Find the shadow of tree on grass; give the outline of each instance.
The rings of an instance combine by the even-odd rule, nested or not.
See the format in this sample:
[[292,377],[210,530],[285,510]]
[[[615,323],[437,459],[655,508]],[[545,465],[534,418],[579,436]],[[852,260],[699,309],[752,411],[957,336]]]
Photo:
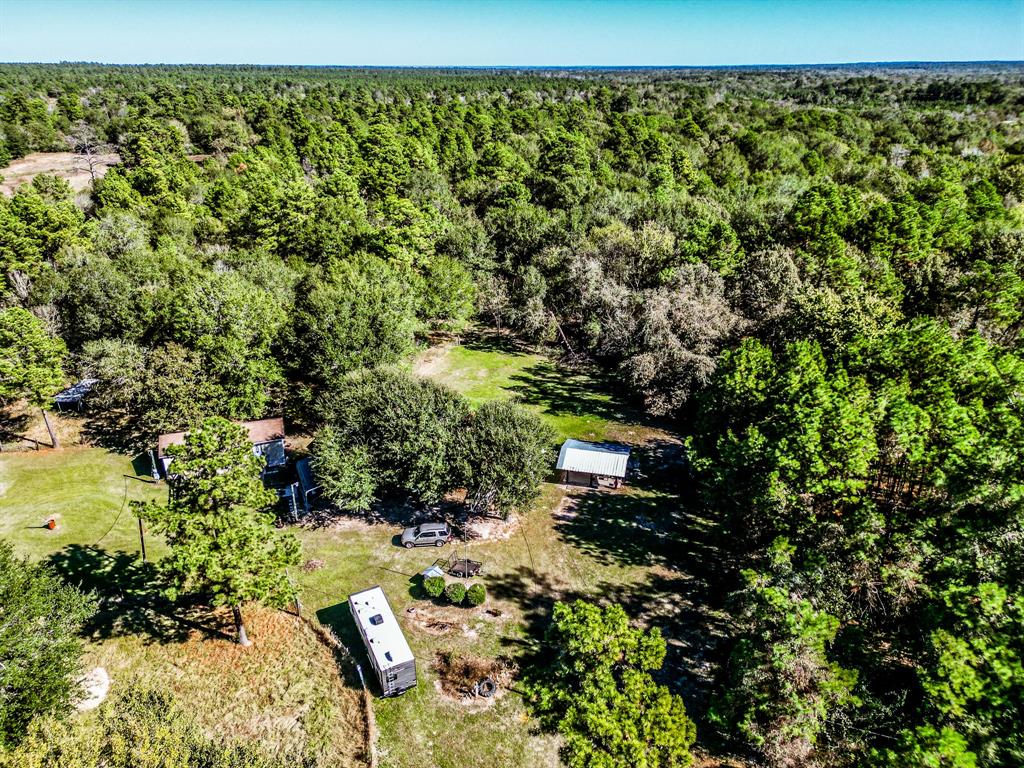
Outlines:
[[86,411],[83,434],[91,443],[117,452],[135,454],[144,453],[155,446],[155,437],[139,429],[137,420],[117,411],[97,410]]
[[467,335],[461,342],[461,346],[475,351],[490,352],[498,352],[511,355],[534,354],[537,350],[525,342],[510,334],[502,333],[492,330],[478,330]]
[[316,611],[316,619],[334,635],[348,651],[351,657],[348,663],[340,664],[342,675],[348,683],[354,687],[361,685],[354,668],[356,664],[360,668],[366,685],[374,696],[383,696],[383,691],[370,663],[369,657],[349,608],[346,600]]
[[636,421],[643,416],[621,406],[610,395],[611,389],[610,382],[596,372],[585,372],[564,368],[549,360],[542,360],[527,367],[510,377],[513,383],[509,389],[524,403],[541,407],[543,412],[555,416],[595,417],[608,421]]
[[47,562],[66,581],[96,595],[99,608],[83,629],[84,634],[96,641],[135,634],[147,642],[163,643],[184,642],[194,630],[211,639],[235,639],[227,617],[213,614],[208,606],[195,596],[185,596],[175,601],[169,600],[163,592],[165,585],[152,563],[142,563],[134,553],[118,552],[110,553],[104,550],[75,544],[66,547],[48,557]]
[[[555,578],[526,568],[489,577],[488,590],[496,597],[515,603],[522,614],[526,633],[507,642],[523,667],[542,669],[548,660],[542,642],[555,602],[581,598],[604,604],[619,603],[635,622],[659,628],[667,644],[666,662],[654,677],[683,697],[688,712],[706,730],[705,717],[720,666],[728,653],[731,621],[725,610],[727,596],[735,586],[718,548],[721,534],[716,521],[700,516],[677,494],[632,488],[621,491],[590,490],[568,498],[555,514],[554,531],[567,545],[607,567],[623,566],[647,569],[630,580],[597,582],[578,591],[569,590]],[[680,445],[656,446],[650,462],[661,469],[651,472],[646,482],[650,487],[678,485],[671,476]]]

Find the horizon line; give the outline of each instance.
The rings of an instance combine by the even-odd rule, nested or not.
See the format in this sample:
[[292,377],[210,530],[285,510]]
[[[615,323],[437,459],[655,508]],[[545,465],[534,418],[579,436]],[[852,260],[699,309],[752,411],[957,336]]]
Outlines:
[[58,66],[87,65],[105,67],[226,67],[290,68],[327,69],[395,69],[418,70],[445,69],[485,70],[518,69],[555,70],[628,70],[651,69],[675,70],[680,69],[751,69],[820,68],[870,66],[949,65],[1024,65],[1024,59],[953,59],[947,60],[912,59],[908,60],[872,60],[829,62],[751,63],[713,64],[360,64],[220,62],[122,62],[87,60],[31,61],[0,61],[0,66],[24,66],[35,65]]

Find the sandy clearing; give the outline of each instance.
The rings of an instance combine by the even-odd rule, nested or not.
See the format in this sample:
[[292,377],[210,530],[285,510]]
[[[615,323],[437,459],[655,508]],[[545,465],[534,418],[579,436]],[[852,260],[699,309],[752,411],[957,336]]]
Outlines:
[[[71,152],[42,152],[31,154],[16,160],[0,171],[3,180],[0,184],[0,192],[9,197],[13,195],[14,191],[23,184],[28,183],[37,175],[43,173],[54,174],[68,181],[74,191],[79,192],[88,188],[91,183],[91,177],[84,157]],[[120,162],[120,157],[115,153],[99,156],[100,161],[96,170],[97,177],[102,177],[111,166]]]

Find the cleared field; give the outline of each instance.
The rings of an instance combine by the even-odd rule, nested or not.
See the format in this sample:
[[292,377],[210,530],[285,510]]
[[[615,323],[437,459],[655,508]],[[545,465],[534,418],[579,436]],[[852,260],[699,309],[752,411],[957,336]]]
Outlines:
[[[153,571],[140,563],[138,525],[126,505],[133,499],[164,498],[167,486],[148,483],[148,465],[134,467],[129,457],[93,447],[0,455],[0,537],[12,540],[18,553],[49,562],[69,580],[98,595],[102,608],[86,629],[88,644],[86,664],[106,667],[115,687],[140,677],[173,691],[211,733],[236,738],[257,738],[274,753],[313,760],[316,766],[365,766],[368,752],[361,693],[331,652],[301,620],[281,612],[251,608],[246,612],[254,647],[245,650],[234,643],[229,618],[198,606],[170,605],[154,589]],[[150,561],[164,553],[163,543],[151,534],[146,541]],[[58,529],[50,531],[42,525],[49,516],[57,517]],[[146,475],[136,478],[136,467]]]
[[[0,185],[0,193],[10,197],[18,187],[29,182],[37,175],[47,173],[66,179],[74,191],[80,192],[91,186],[92,176],[83,157],[71,152],[40,152],[31,154],[13,161],[6,167],[0,170],[0,176],[4,177]],[[95,172],[97,178],[102,177],[111,166],[120,162],[119,156],[112,153],[98,157]]]
[[501,765],[515,767],[558,765],[556,738],[539,732],[514,685],[493,703],[456,700],[441,693],[437,675],[432,666],[438,652],[449,651],[476,659],[517,658],[529,652],[543,631],[555,600],[587,596],[599,599],[635,595],[630,602],[637,607],[643,594],[651,597],[647,615],[660,611],[675,577],[662,563],[668,555],[667,544],[638,526],[636,518],[642,512],[665,526],[673,525],[671,496],[637,490],[627,494],[594,494],[547,483],[533,509],[508,525],[496,526],[491,537],[458,545],[459,552],[484,563],[485,574],[478,580],[488,588],[488,601],[479,608],[454,608],[427,599],[417,585],[416,575],[439,557],[447,557],[452,548],[404,550],[394,542],[400,527],[346,520],[330,528],[303,531],[304,555],[315,569],[301,575],[304,603],[349,646],[365,669],[369,667],[345,603],[348,593],[374,585],[383,586],[416,656],[420,683],[417,689],[394,699],[377,699],[375,709],[379,728],[378,753],[383,767],[416,768]]
[[[685,511],[679,480],[680,442],[676,436],[641,420],[615,402],[600,379],[585,372],[566,372],[541,355],[479,345],[430,349],[417,361],[416,370],[461,390],[476,404],[492,398],[516,397],[539,412],[564,437],[623,440],[634,446],[639,466],[623,490],[598,492],[546,483],[532,508],[510,521],[474,525],[458,551],[483,562],[488,601],[479,608],[456,608],[424,598],[416,575],[452,548],[405,550],[396,544],[401,524],[342,518],[325,527],[295,529],[303,544],[305,566],[294,575],[301,588],[305,614],[333,630],[368,671],[369,666],[345,602],[349,593],[375,585],[383,586],[417,658],[420,686],[395,699],[375,699],[376,751],[381,768],[530,768],[559,765],[557,737],[540,732],[514,680],[488,702],[444,693],[434,664],[440,651],[489,663],[504,658],[513,666],[534,649],[547,624],[553,602],[581,597],[621,602],[636,620],[661,627],[670,644],[663,680],[682,694],[699,723],[714,665],[713,648],[724,615],[707,607],[716,553],[705,544],[706,523]],[[259,611],[253,618],[254,655],[222,639],[217,619],[175,608],[193,626],[150,612],[121,609],[93,628],[91,658],[113,670],[115,680],[131,668],[146,676],[167,677],[187,702],[195,699],[211,729],[304,748],[326,760],[325,739],[349,743],[345,759],[356,760],[365,744],[354,736],[363,723],[356,684],[325,668],[300,637],[283,643],[294,649],[286,659],[277,646],[293,620],[282,614]],[[94,448],[12,455],[0,459],[0,483],[6,483],[1,534],[35,557],[51,557],[70,577],[94,574],[94,582],[147,586],[149,576],[136,564],[137,528],[127,512],[101,543],[115,563],[78,544],[93,543],[110,526],[125,496],[123,474],[132,472],[129,459]],[[128,499],[163,493],[165,489],[129,479]],[[37,528],[51,511],[62,514],[62,528],[50,533]],[[119,574],[115,579],[103,575],[109,567]]]
[[420,686],[396,699],[377,699],[375,709],[380,734],[376,748],[382,765],[393,768],[528,767],[558,765],[558,740],[539,731],[514,683],[492,703],[454,698],[443,693],[434,664],[439,651],[485,661],[508,656],[513,662],[531,652],[547,624],[553,602],[581,597],[621,601],[636,619],[661,626],[671,645],[664,680],[684,694],[690,707],[700,712],[713,666],[704,659],[706,640],[722,617],[696,607],[705,581],[689,569],[710,554],[700,541],[706,522],[690,518],[681,507],[677,479],[680,444],[676,436],[636,419],[616,402],[596,376],[563,370],[541,355],[486,345],[435,347],[419,357],[414,370],[456,388],[477,404],[493,398],[515,397],[535,409],[564,437],[625,440],[636,447],[640,467],[630,483],[619,492],[596,492],[546,483],[532,509],[506,524],[496,523],[458,545],[459,553],[483,562],[489,601],[477,609],[455,608],[424,598],[415,576],[451,548],[404,550],[395,543],[401,526],[342,519],[329,528],[301,532],[309,568],[301,577],[305,603],[345,641],[365,668],[368,664],[344,601],[350,592],[378,584],[384,588],[417,657]]

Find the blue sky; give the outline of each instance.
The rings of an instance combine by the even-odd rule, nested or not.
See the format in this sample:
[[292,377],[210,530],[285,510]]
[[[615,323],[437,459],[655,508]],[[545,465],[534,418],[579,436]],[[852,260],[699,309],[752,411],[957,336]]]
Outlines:
[[368,0],[360,3],[343,0],[165,0],[0,0],[0,61],[97,61],[117,63],[270,63],[368,65],[708,65],[907,61],[1024,60],[1024,0],[593,0]]

